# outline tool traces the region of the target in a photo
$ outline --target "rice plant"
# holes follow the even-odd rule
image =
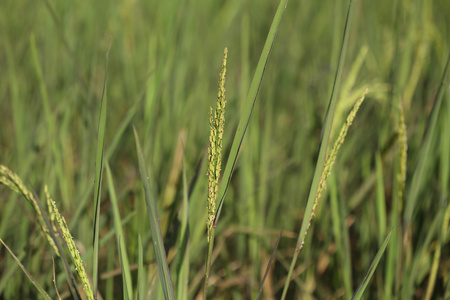
[[[0,3],[0,62],[3,76],[0,85],[0,293],[2,299],[365,299],[447,299],[450,294],[449,250],[450,124],[449,82],[450,44],[450,6],[446,0],[419,2],[349,0],[345,1],[157,1],[112,3],[101,0],[94,3],[42,1],[30,3],[5,0]]]

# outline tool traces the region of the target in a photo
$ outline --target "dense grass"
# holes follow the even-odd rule
[[[106,92],[108,104],[105,138],[105,166],[99,224],[99,290],[104,299],[120,299],[123,293],[119,242],[125,245],[134,291],[151,290],[147,298],[162,297],[139,167],[133,124],[141,141],[153,194],[156,202],[175,292],[179,298],[184,286],[178,284],[180,278],[188,278],[186,298],[201,296],[207,249],[206,227],[208,183],[206,173],[210,107],[215,105],[223,48],[228,47],[226,94],[227,101],[223,159],[227,158],[253,75],[279,1],[125,1],[117,4],[109,1],[20,1],[4,0],[0,2],[0,163],[17,173],[45,204],[44,184],[66,220],[90,275],[93,269],[94,180],[96,172],[98,128],[106,61],[105,56],[111,41]],[[342,146],[296,264],[287,294],[287,299],[351,299],[388,233],[393,229],[389,245],[366,290],[366,299],[436,299],[450,293],[450,238],[449,223],[450,151],[450,112],[449,77],[444,82],[440,108],[434,105],[450,50],[450,4],[447,0],[419,1],[356,0],[354,4],[353,18],[330,144],[334,139],[356,99],[368,88],[368,94]],[[281,23],[215,233],[208,293],[211,299],[255,299],[280,229],[285,228],[263,290],[263,298],[280,298],[295,249],[318,156],[322,128],[338,63],[348,1],[290,1]],[[32,206],[5,187],[0,185],[0,236],[28,271],[52,298],[57,298],[52,279],[52,257],[57,256],[41,231]],[[0,297],[7,299],[38,299],[36,289],[4,247],[0,248]],[[70,297],[63,262],[55,258],[56,284],[61,297]],[[180,243],[188,229],[189,265],[181,267]],[[139,234],[143,245],[144,285],[138,288]]]

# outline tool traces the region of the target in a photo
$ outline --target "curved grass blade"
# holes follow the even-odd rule
[[[237,157],[252,114],[253,108],[256,102],[258,93],[260,88],[263,77],[273,46],[276,35],[287,4],[288,0],[281,0],[278,7],[270,28],[266,41],[257,66],[244,107],[234,138],[224,172],[218,194],[219,204],[215,217],[214,226],[218,222],[227,190],[230,183],[232,174],[237,161]]]
[[[16,262],[28,278],[36,288],[42,296],[46,299],[51,300],[51,298],[46,292],[40,285],[31,275],[22,264],[20,261],[14,254],[10,249],[4,242],[1,238],[0,241],[7,250],[11,255]]]
[[[285,284],[281,299],[285,299],[291,278],[302,244],[306,235],[307,230],[309,226],[310,218],[312,214],[317,192],[319,188],[322,172],[324,169],[325,162],[335,111],[337,103],[342,72],[348,41],[348,39],[352,17],[352,0],[350,0],[348,10],[339,60],[332,91],[329,104],[323,126],[318,158],[309,194],[306,208],[298,238],[296,248]]]
[[[123,265],[122,272],[124,280],[124,285],[129,294],[127,294],[128,299],[132,299],[133,292],[131,275],[129,262],[126,248],[124,238],[124,234],[122,228],[122,224],[120,216],[117,198],[114,186],[113,178],[111,172],[108,161],[106,159],[105,163],[107,179],[108,186],[111,203],[113,210],[114,223],[116,238],[118,242],[120,257],[121,265]]]
[[[392,228],[378,251],[367,272],[363,279],[352,298],[353,299],[357,300],[361,299],[362,296],[380,260],[389,242],[391,235],[393,231],[393,228]]]
[[[98,131],[98,133],[96,163],[95,186],[94,193],[95,191],[94,199],[95,203],[94,220],[93,245],[94,245],[93,254],[93,277],[94,297],[97,298],[98,282],[98,259],[99,237],[99,228],[100,208],[101,190],[102,176],[104,152],[104,144],[106,127],[107,107],[106,87],[109,59],[109,55],[111,44],[111,40],[106,55],[106,65],[102,96],[100,117]]]
[[[153,244],[159,272],[161,283],[165,298],[170,300],[175,299],[174,292],[169,270],[160,226],[156,207],[156,203],[151,190],[146,164],[142,149],[136,129],[133,127],[136,143],[137,153],[138,157],[139,169],[145,192],[145,197]]]
[[[260,298],[262,294],[262,290],[267,276],[271,265],[276,252],[276,250],[277,248],[284,229],[284,224],[278,236],[275,244],[273,250],[272,254],[270,258],[262,281],[260,287],[259,292],[257,296],[256,300],[260,299]]]
[[[419,152],[419,156],[410,187],[405,209],[403,224],[405,233],[407,233],[409,227],[420,190],[422,186],[422,178],[426,164],[430,156],[429,151],[431,146],[434,130],[435,129],[441,106],[444,93],[446,89],[446,81],[449,73],[450,57],[450,52],[449,54],[442,77],[437,95],[427,126]]]
[[[125,248],[123,244],[123,237],[119,236],[117,241],[117,245],[119,253],[119,259],[121,271],[123,286],[123,299],[126,300],[133,299],[129,297],[129,291],[128,286],[130,286],[129,282],[127,280],[124,267],[124,259],[123,261],[124,256],[123,252]]]
[[[124,133],[135,114],[141,106],[144,99],[142,95],[141,98],[135,102],[131,108],[127,112],[123,120],[115,131],[110,143],[107,148],[105,152],[105,158],[110,159],[119,144]],[[73,228],[77,223],[80,216],[85,210],[85,206],[91,192],[94,187],[94,182],[90,181],[86,188],[72,217],[69,222],[70,228]]]

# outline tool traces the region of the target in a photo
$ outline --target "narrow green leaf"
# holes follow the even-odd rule
[[[105,152],[105,158],[110,159],[119,144],[123,134],[131,121],[135,114],[142,105],[143,97],[141,99],[135,102],[131,108],[127,112],[123,120],[115,131],[110,143]],[[78,205],[76,209],[74,214],[69,222],[71,228],[75,226],[79,220],[79,218],[83,211],[89,195],[94,187],[94,182],[90,181],[86,188],[86,190],[80,200],[80,205]]]
[[[403,251],[402,246],[400,225],[401,221],[401,215],[399,207],[400,203],[399,196],[399,180],[393,180],[392,204],[389,224],[394,228],[391,233],[391,246],[387,249],[384,273],[384,282],[383,299],[389,300],[394,298],[397,289],[395,285],[396,277],[400,272],[399,265],[400,258],[399,255]],[[397,156],[397,161],[394,167],[394,174],[398,174],[400,167],[400,163],[398,160],[399,156]],[[406,280],[406,279],[398,279],[399,281]]]
[[[338,195],[338,190],[335,173],[332,173],[327,183],[330,193],[329,199],[330,203],[331,218],[334,238],[336,245],[336,253],[338,258],[339,270],[344,288],[346,299],[353,294],[352,281],[352,272],[350,248],[348,233],[348,229],[346,222],[348,215],[344,201]]]
[[[120,216],[117,198],[114,186],[114,183],[109,164],[107,160],[105,160],[105,164],[106,170],[107,180],[111,204],[113,210],[114,224],[116,239],[118,243],[121,262],[123,264],[123,268],[122,272],[124,279],[124,284],[127,288],[128,294],[128,299],[132,299],[133,292],[129,261],[125,244],[124,235],[122,227],[121,217]]]
[[[344,32],[339,60],[332,91],[329,104],[324,121],[319,149],[319,153],[314,174],[302,223],[297,242],[296,248],[284,287],[281,299],[285,299],[291,278],[299,253],[310,223],[310,218],[312,214],[315,200],[318,190],[325,162],[335,111],[338,99],[338,93],[340,85],[343,66],[344,65],[349,33],[352,17],[352,0],[350,0],[349,3],[346,22]]]
[[[146,298],[144,296],[144,280],[143,253],[143,249],[141,236],[139,233],[138,240],[138,291],[137,298],[138,300]]]
[[[273,20],[262,52],[256,69],[244,107],[233,141],[224,172],[218,195],[219,203],[215,218],[215,226],[217,223],[219,218],[228,187],[230,183],[233,171],[237,161],[238,154],[252,114],[253,108],[256,102],[258,93],[260,88],[263,77],[273,46],[276,35],[287,4],[288,0],[281,0]]]
[[[153,197],[146,165],[145,159],[136,129],[133,127],[136,143],[140,175],[142,180],[145,193],[145,197],[153,244],[159,272],[161,283],[165,298],[170,300],[175,299],[174,292],[169,270],[160,226],[157,211],[155,198]]]
[[[182,173],[183,185],[183,195],[182,204],[180,209],[179,216],[181,226],[179,238],[178,249],[179,261],[177,267],[177,300],[187,300],[188,298],[189,260],[189,233],[188,222],[189,218],[188,193],[188,186],[187,182],[184,161],[183,157],[183,169]]]
[[[46,292],[40,285],[31,275],[22,264],[20,261],[14,254],[10,249],[3,241],[1,238],[0,241],[7,250],[11,255],[16,262],[28,278],[36,288],[42,296],[46,299],[52,300],[51,299],[50,297]]]
[[[94,198],[95,209],[94,214],[94,222],[93,243],[94,247],[93,254],[93,277],[92,277],[94,289],[94,297],[97,298],[98,282],[98,261],[99,239],[99,228],[100,208],[102,173],[103,168],[104,146],[105,134],[106,128],[107,106],[106,86],[109,60],[109,55],[111,44],[111,40],[106,55],[106,65],[102,96],[100,117],[98,131],[98,133],[96,163]]]
[[[376,210],[377,214],[378,234],[379,242],[381,245],[382,238],[385,234],[387,221],[386,218],[386,212],[385,197],[384,190],[385,192],[384,183],[383,168],[381,154],[380,152],[376,152],[376,192],[377,190],[376,199]]]
[[[447,88],[446,84],[449,71],[450,59],[450,52],[449,54],[442,77],[437,95],[426,129],[419,152],[419,156],[410,187],[407,199],[403,221],[404,227],[406,231],[410,224],[422,184],[423,184],[422,179],[425,167],[430,156],[429,153],[433,136],[440,110],[444,93]]]
[[[128,287],[127,280],[125,274],[123,256],[123,252],[124,248],[122,243],[123,239],[123,237],[121,236],[119,236],[117,241],[117,245],[119,253],[119,259],[121,271],[123,286],[123,299],[126,300],[133,299],[128,297]]]
[[[377,266],[380,261],[387,246],[389,242],[393,230],[392,228],[388,235],[385,239],[383,243],[380,247],[367,272],[356,291],[352,298],[353,299],[357,300],[361,299],[362,296]]]

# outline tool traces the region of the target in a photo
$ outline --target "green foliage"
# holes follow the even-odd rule
[[[350,299],[366,275],[364,297],[371,299],[443,298],[450,290],[449,254],[450,126],[449,76],[445,72],[450,50],[450,6],[447,0],[421,1],[353,1],[345,63],[338,68],[348,1],[290,1],[276,31],[270,29],[280,1],[103,1],[0,1],[0,62],[2,73],[0,88],[0,237],[6,246],[0,246],[0,299],[35,299],[39,291],[52,299],[78,297],[75,266],[65,255],[78,250],[87,275],[92,273],[98,261],[98,292],[104,298],[159,299],[164,297],[189,300],[202,296],[208,243],[205,223],[208,218],[208,111],[215,103],[221,52],[227,45],[227,124],[222,137],[224,175],[217,196],[220,221],[215,224],[208,295],[211,299],[255,299],[262,286],[262,298],[280,299],[299,240],[305,244],[293,265],[285,299]],[[331,142],[337,139],[351,108],[368,88],[365,99],[335,159],[318,203],[312,181],[321,182],[328,147],[319,148],[325,127]],[[65,220],[75,248],[68,251],[56,225],[56,210],[41,209],[47,198],[45,185]],[[335,109],[333,126],[323,126],[335,77],[341,71],[341,81],[333,91]],[[131,123],[138,129],[143,146],[137,149]],[[93,246],[94,219],[98,225],[98,252]],[[105,56],[112,41],[105,89]],[[266,37],[278,35],[272,47],[265,47]],[[276,251],[272,255],[279,231],[285,226]],[[299,232],[309,224],[308,234],[299,239]],[[106,181],[100,181],[103,160]],[[55,262],[55,284],[53,280],[52,255]],[[160,236],[156,214],[161,218]],[[102,185],[109,192],[100,193]]]
[[[151,188],[145,159],[136,129],[133,126],[134,136],[135,134],[137,153],[138,157],[139,169],[145,194],[145,199],[152,238],[161,283],[165,299],[170,300],[175,299],[173,286],[168,266],[164,244],[157,211],[156,201]]]

